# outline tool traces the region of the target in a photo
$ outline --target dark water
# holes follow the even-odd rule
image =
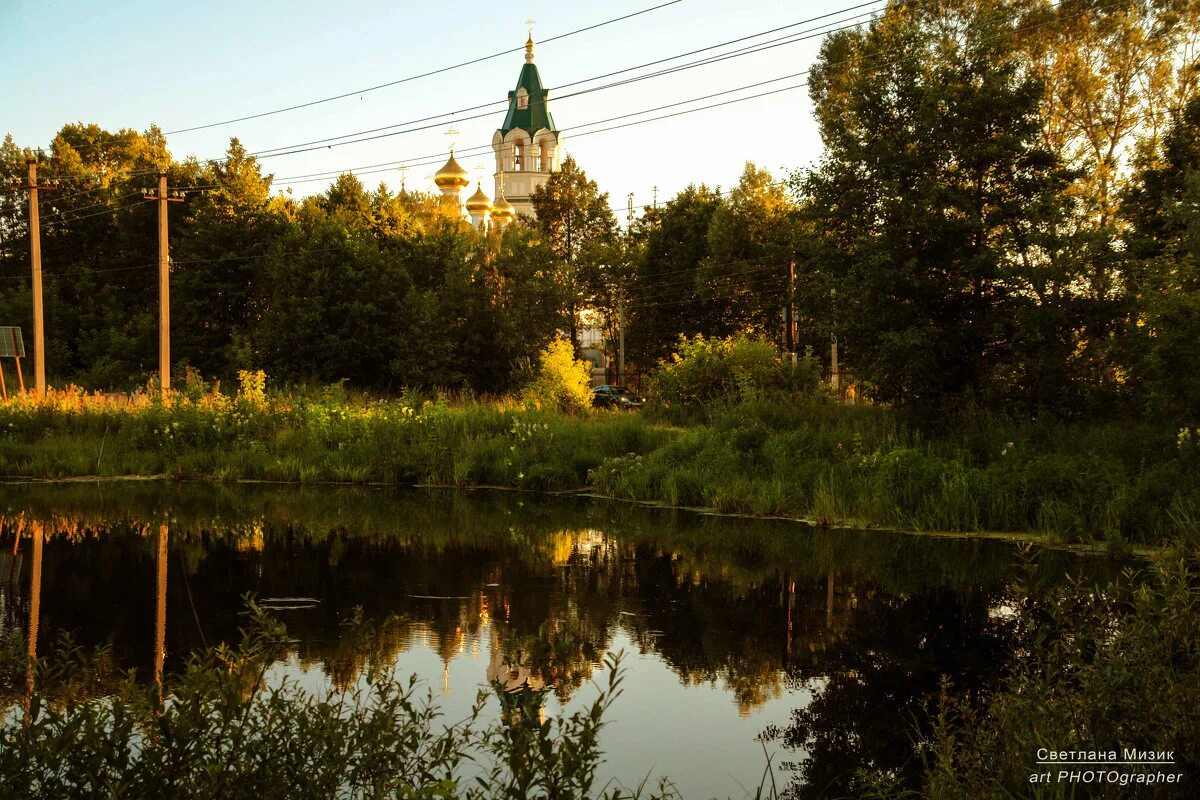
[[[910,743],[944,675],[961,692],[994,683],[1012,645],[1014,584],[1041,586],[1081,572],[1102,578],[1106,564],[1050,550],[1026,557],[1010,544],[866,532],[821,532],[790,524],[731,520],[580,499],[494,493],[107,484],[52,487],[0,485],[0,633],[35,625],[43,654],[62,631],[85,645],[108,645],[117,664],[150,677],[158,664],[169,673],[195,648],[236,639],[246,592],[274,607],[297,641],[277,670],[314,688],[351,683],[369,659],[381,657],[421,676],[438,694],[450,720],[466,714],[479,686],[495,679],[552,687],[547,714],[571,710],[593,697],[605,652],[624,651],[627,679],[602,740],[608,761],[602,773],[634,784],[646,775],[669,776],[686,797],[742,797],[761,782],[770,752],[777,784],[799,797],[844,796],[856,768],[892,769],[915,780],[921,768]],[[343,623],[359,612],[378,627],[367,641]]]

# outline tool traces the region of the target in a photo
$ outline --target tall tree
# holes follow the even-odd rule
[[[597,249],[612,245],[616,239],[617,225],[606,193],[601,193],[596,183],[588,178],[572,157],[568,156],[543,185],[535,189],[531,197],[536,215],[536,222],[560,263],[560,275],[566,304],[565,313],[569,337],[574,347],[579,350],[580,313],[595,300],[595,286],[599,282],[596,273],[605,260],[597,257]]]
[[[775,338],[780,330],[781,310],[786,302],[797,209],[783,184],[775,182],[770,173],[748,161],[738,183],[714,213],[708,232],[709,255],[700,268],[701,294],[708,298],[716,310],[712,334],[727,335],[740,330],[749,330]]]
[[[1082,200],[1083,222],[1101,228],[1114,224],[1121,191],[1129,178],[1135,154],[1155,158],[1168,125],[1200,90],[1200,62],[1196,61],[1200,42],[1200,4],[1194,0],[1034,0],[1021,9],[1019,45],[1026,55],[1031,73],[1042,82],[1044,89],[1040,106],[1043,145],[1076,172],[1073,191]]]
[[[267,256],[280,248],[289,223],[270,203],[271,175],[264,176],[256,159],[234,137],[223,161],[211,163],[203,177],[210,188],[192,195],[184,210],[180,242],[173,255],[173,307],[178,321],[175,353],[202,372],[232,378],[238,369],[251,368],[251,334],[264,309]]]
[[[702,267],[710,253],[709,232],[715,215],[723,202],[719,193],[703,185],[691,185],[662,206],[647,213],[633,228],[631,236],[640,254],[633,294],[630,345],[636,359],[646,368],[669,355],[681,336],[712,332],[714,312],[713,297],[703,291]]]
[[[1053,313],[1041,332],[1057,331],[1056,354],[1063,358],[1093,333],[1045,298],[1076,283],[1080,262],[1056,257],[1075,248],[1065,242],[1063,193],[1067,178],[1052,155],[1039,147],[1041,83],[1024,71],[1013,10],[1002,3],[961,3],[935,6],[895,6],[867,28],[828,36],[810,82],[826,152],[821,165],[801,180],[818,243],[807,249],[827,278],[802,293],[810,314],[833,302],[836,331],[848,348],[852,367],[880,399],[935,409],[957,401],[1002,402],[1030,391],[1024,365],[1014,362],[1014,334],[1020,314]],[[1039,386],[1033,404],[1056,396],[1049,386]]]
[[[1130,329],[1126,347],[1127,358],[1147,412],[1190,420],[1200,411],[1200,356],[1196,345],[1200,338],[1200,98],[1193,100],[1166,134],[1161,158],[1152,162],[1147,160],[1127,194],[1123,211],[1132,229],[1127,238],[1132,289],[1136,303],[1136,322]]]

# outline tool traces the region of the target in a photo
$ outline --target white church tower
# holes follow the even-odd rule
[[[508,93],[509,107],[502,126],[494,133],[492,145],[496,161],[496,203],[507,201],[517,214],[535,215],[530,198],[534,189],[544,184],[553,170],[557,169],[562,147],[562,138],[556,127],[548,107],[548,90],[543,88],[538,71],[533,62],[534,43],[530,34],[525,46],[525,61],[515,90]]]

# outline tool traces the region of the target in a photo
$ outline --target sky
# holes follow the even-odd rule
[[[405,122],[492,102],[496,105],[461,115],[422,122],[429,129],[295,154],[260,157],[264,171],[276,176],[275,187],[302,196],[325,191],[337,171],[354,170],[366,184],[432,190],[432,177],[451,144],[491,195],[492,153],[472,158],[471,148],[489,145],[524,61],[520,51],[371,92],[356,91],[522,46],[532,18],[534,42],[658,5],[667,0],[627,0],[590,4],[526,0],[522,4],[371,1],[110,2],[0,0],[0,135],[11,133],[20,147],[46,147],[63,123],[82,121],[110,129],[162,127],[174,157],[220,158],[235,135],[251,153]],[[879,4],[689,57],[560,90],[556,87],[788,25],[856,5],[855,0],[742,0],[682,0],[661,9],[535,47],[535,60],[566,147],[623,217],[629,193],[638,207],[666,200],[691,183],[732,187],[749,159],[780,177],[819,158],[821,145],[806,87],[592,135],[594,122],[733,89],[726,94],[620,120],[630,122],[804,83],[803,75],[744,90],[739,88],[807,70],[819,53],[819,37],[639,82],[557,100],[558,96],[856,17]],[[353,96],[293,111],[194,131],[174,132],[345,93]],[[403,174],[391,162],[415,160]]]

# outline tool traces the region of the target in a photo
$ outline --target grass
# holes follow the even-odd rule
[[[1200,441],[1196,436],[1149,423],[1111,424],[1018,423],[988,419],[963,422],[932,435],[907,424],[899,413],[875,407],[848,407],[781,394],[712,408],[682,428],[647,415],[600,412],[565,414],[510,400],[349,399],[337,388],[317,393],[250,394],[232,398],[210,391],[178,395],[166,404],[141,396],[119,401],[71,390],[56,392],[40,404],[24,398],[0,404],[0,476],[50,478],[89,476],[160,475],[184,479],[495,486],[544,491],[589,491],[613,497],[742,514],[797,517],[825,525],[875,526],[950,532],[1011,532],[1069,542],[1103,542],[1114,551],[1200,537]]]

